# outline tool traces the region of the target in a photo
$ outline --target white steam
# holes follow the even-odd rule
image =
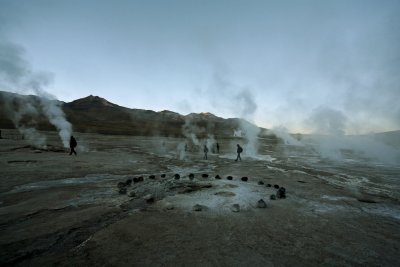
[[[58,131],[64,147],[68,147],[69,139],[72,132],[72,125],[66,120],[65,115],[55,97],[43,90],[49,83],[51,79],[51,75],[47,73],[39,73],[32,70],[29,63],[24,58],[24,49],[17,45],[7,42],[0,42],[0,86],[1,90],[9,91],[17,93],[33,93],[39,97],[40,107],[29,102],[33,98],[23,97],[18,106],[13,103],[8,103],[7,108],[8,114],[15,126],[31,144],[38,146],[45,146],[45,139],[35,128],[37,125],[36,119],[42,114],[46,117],[51,124],[55,126]],[[27,124],[23,119],[25,117],[30,117],[31,121]]]

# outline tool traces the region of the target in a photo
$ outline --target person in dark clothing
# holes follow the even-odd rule
[[[217,141],[216,146],[218,155],[219,153],[219,147],[220,149],[219,144]]]
[[[76,156],[77,154],[75,150],[76,145],[77,147],[77,142],[75,138],[72,136],[71,135],[70,142],[70,150],[71,148],[69,155],[72,155],[73,152]]]
[[[206,145],[204,145],[204,159],[208,159],[207,158],[208,149]]]
[[[241,162],[241,158],[240,155],[243,151],[243,149],[238,143],[237,146],[237,157],[235,161],[236,161],[240,160]]]

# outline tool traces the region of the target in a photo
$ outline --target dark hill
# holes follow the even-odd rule
[[[151,110],[133,109],[126,108],[112,103],[101,97],[91,95],[68,103],[58,101],[66,115],[68,121],[72,123],[74,131],[107,134],[136,135],[142,135],[146,136],[150,135],[173,136],[178,137],[182,136],[185,129],[189,131],[194,132],[200,137],[212,134],[219,136],[232,136],[234,130],[239,128],[239,124],[244,123],[251,127],[258,127],[243,120],[234,118],[228,119],[221,118],[209,113],[192,113],[185,116],[168,110],[157,112]],[[28,104],[36,107],[40,110],[39,98],[36,96],[29,96],[0,91],[0,128],[14,128],[9,112],[7,110],[24,107]],[[39,115],[34,118],[37,123],[36,127],[40,130],[54,130],[54,126],[50,125],[45,117]],[[27,116],[26,121],[33,120]]]

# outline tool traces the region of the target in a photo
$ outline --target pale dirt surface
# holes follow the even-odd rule
[[[182,161],[174,151],[181,140],[171,138],[112,136],[89,134],[76,134],[80,148],[77,157],[71,156],[61,148],[55,133],[48,133],[48,150],[36,150],[26,146],[25,140],[17,140],[16,132],[3,130],[4,139],[0,140],[0,265],[19,266],[322,266],[400,266],[400,206],[397,200],[384,196],[357,192],[326,182],[335,174],[299,165],[286,160],[285,153],[267,144],[272,161],[259,159],[269,159],[266,154],[257,159],[244,156],[242,162],[233,162],[236,140],[220,140],[221,155],[209,153],[209,160],[202,160],[202,153],[190,151]],[[127,194],[118,194],[117,183],[143,175],[144,181],[127,186]],[[287,198],[274,200],[268,197],[278,191],[266,184],[285,186]],[[265,209],[257,208],[258,199],[264,199],[267,204]],[[240,204],[240,212],[230,211],[233,204]],[[195,204],[203,205],[202,211],[192,211]],[[193,182],[188,179],[189,173],[196,174]],[[240,181],[241,176],[248,176],[249,182]],[[175,173],[182,175],[178,181],[172,177]],[[154,198],[154,202],[147,203],[148,195]],[[152,173],[157,177],[153,180],[148,178]],[[205,173],[209,174],[208,179],[200,176]],[[234,177],[232,181],[225,179],[229,175]],[[219,173],[221,180],[213,179]],[[132,198],[127,195],[132,192],[136,193]],[[159,177],[165,172],[166,178]]]

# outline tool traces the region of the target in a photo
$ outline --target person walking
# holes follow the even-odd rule
[[[243,152],[243,148],[238,144],[237,145],[237,157],[235,161],[236,161],[240,160],[241,162],[241,156],[239,155]]]
[[[208,160],[207,159],[208,148],[205,144],[204,146],[204,159]]]
[[[76,145],[77,147],[77,142],[75,138],[72,135],[70,138],[70,151],[69,155],[73,155],[71,154],[74,153],[76,157],[77,154],[75,150]]]

